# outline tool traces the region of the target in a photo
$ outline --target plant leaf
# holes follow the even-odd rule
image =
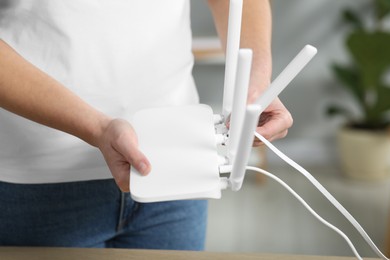
[[[362,74],[363,85],[368,89],[377,86],[380,82],[382,74],[385,72],[390,65],[390,33],[384,32],[367,32],[359,31],[351,34],[347,39],[347,46],[357,65],[359,70]]]
[[[349,120],[353,119],[352,118],[352,115],[350,111],[345,108],[344,107],[333,104],[332,104],[328,106],[326,110],[326,114],[331,117],[338,116],[336,115],[341,115],[345,117]]]
[[[349,9],[347,9],[343,11],[342,16],[343,20],[348,23],[354,26],[357,30],[363,29],[363,24],[361,20],[357,14],[353,11]]]
[[[362,84],[361,76],[357,70],[353,67],[349,67],[336,64],[333,64],[332,69],[334,73],[338,79],[353,95],[354,96],[358,103],[363,105],[365,101],[365,94],[364,87]]]
[[[390,13],[390,0],[375,0],[376,9],[377,17],[380,21],[381,20]]]

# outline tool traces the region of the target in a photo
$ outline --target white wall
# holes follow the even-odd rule
[[[330,70],[330,63],[337,61],[344,61],[348,58],[343,46],[343,37],[346,30],[340,21],[340,12],[345,7],[362,8],[368,0],[288,0],[272,0],[273,22],[273,75],[277,75],[297,52],[306,44],[311,44],[318,48],[318,54],[311,62],[280,96],[283,101],[294,117],[294,125],[290,130],[288,137],[275,143],[279,148],[300,162],[307,165],[318,164],[337,163],[337,149],[335,143],[336,132],[342,121],[341,119],[330,119],[324,113],[326,105],[331,101],[340,102],[346,102],[352,106],[353,104],[349,97],[344,92],[339,90]],[[194,69],[194,76],[198,86],[201,102],[216,105],[218,110],[222,97],[223,65],[196,65]],[[192,0],[192,24],[194,36],[210,36],[215,35],[215,31],[210,13],[204,0]],[[276,163],[280,161],[270,154],[269,159],[270,163]]]

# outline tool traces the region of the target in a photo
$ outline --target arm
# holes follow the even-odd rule
[[[130,164],[146,174],[150,168],[148,161],[137,149],[137,140],[135,134],[130,125],[122,120],[112,119],[90,106],[58,82],[25,60],[3,41],[0,40],[0,107],[36,122],[71,134],[100,149],[118,185],[122,190],[127,191],[128,187]]]
[[[248,94],[248,103],[254,102],[257,98],[269,85],[271,78],[272,68],[271,45],[271,32],[272,28],[271,9],[269,0],[244,0],[242,22],[241,38],[240,47],[253,49],[253,60],[250,84]],[[257,131],[268,139],[272,140],[285,137],[287,133],[287,129],[292,126],[292,119],[291,115],[278,98],[265,110],[261,116]],[[229,1],[213,0],[208,0],[209,6],[213,15],[217,31],[224,48],[226,44]],[[259,145],[259,141],[255,141],[255,145]]]

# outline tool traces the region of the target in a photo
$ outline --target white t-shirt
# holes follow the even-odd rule
[[[66,86],[95,108],[113,117],[125,118],[130,121],[135,111],[152,106],[180,105],[198,103],[198,97],[192,76],[193,56],[191,52],[191,38],[189,0],[9,0],[0,6],[0,37],[26,59]],[[0,180],[17,183],[48,183],[111,178],[111,175],[99,150],[70,135],[38,124],[0,109]]]

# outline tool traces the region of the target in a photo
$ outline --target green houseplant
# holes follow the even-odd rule
[[[347,118],[348,124],[339,132],[339,143],[344,170],[350,176],[361,179],[377,179],[387,176],[390,171],[390,137],[386,132],[390,124],[390,29],[384,25],[390,13],[390,0],[369,0],[368,5],[372,10],[365,9],[363,14],[349,9],[343,11],[343,21],[351,27],[345,39],[345,46],[351,61],[347,64],[332,64],[332,71],[342,87],[346,88],[356,102],[360,111],[360,115],[356,116],[345,107],[333,105],[328,108],[328,115],[341,114]]]

